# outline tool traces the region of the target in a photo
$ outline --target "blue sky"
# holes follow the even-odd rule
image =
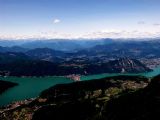
[[[20,37],[24,38],[31,37],[61,38],[65,38],[87,37],[85,38],[96,37],[139,37],[160,36],[160,0],[0,0],[0,37],[11,38],[16,38]]]

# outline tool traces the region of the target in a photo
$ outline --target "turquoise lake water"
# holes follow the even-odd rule
[[[5,77],[0,77],[1,80],[4,80],[18,83],[19,85],[9,89],[0,95],[0,106],[6,105],[14,101],[24,100],[24,99],[37,97],[40,93],[42,91],[54,85],[62,83],[68,83],[73,82],[73,81],[67,78],[63,77],[47,76],[49,77],[29,77],[25,78],[13,77],[9,77],[3,78]],[[152,71],[152,72],[136,74],[100,74],[96,75],[82,76],[81,79],[82,81],[86,80],[99,79],[101,78],[114,76],[121,75],[141,75],[147,77],[153,77],[160,74],[160,67],[156,68]]]

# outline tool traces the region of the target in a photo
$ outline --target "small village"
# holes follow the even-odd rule
[[[68,78],[76,82],[80,81],[81,76],[80,75],[72,74],[71,75],[67,75],[66,78]]]

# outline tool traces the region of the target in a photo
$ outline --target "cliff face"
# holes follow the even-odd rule
[[[142,63],[139,61],[135,59],[125,58],[121,58],[119,59],[110,61],[105,63],[99,64],[92,64],[87,66],[85,70],[88,74],[106,73],[140,73],[152,71],[152,70],[147,67]]]
[[[122,58],[118,59],[114,61],[111,61],[107,64],[110,64],[112,70],[113,69],[114,71],[114,68],[116,72],[121,73],[137,73],[150,71],[152,71],[143,64],[139,61],[135,59],[125,58]]]

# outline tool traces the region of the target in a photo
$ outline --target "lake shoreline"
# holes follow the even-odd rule
[[[31,98],[37,97],[41,91],[42,91],[48,88],[57,84],[62,84],[74,82],[75,81],[70,79],[65,76],[54,76],[36,77],[3,77],[1,76],[0,78],[6,81],[15,82],[16,82],[20,85],[6,91],[1,95],[0,96],[1,102],[0,106],[9,104],[10,103],[14,101],[19,101]],[[80,76],[80,81],[85,81],[90,80],[99,79],[107,77],[111,77],[123,75],[134,76],[143,76],[149,78],[151,78],[159,74],[160,74],[160,67],[159,67],[150,72],[134,74],[125,74],[127,73],[119,74],[108,74],[108,73],[92,75],[84,76],[85,75]],[[16,96],[13,95],[15,94]]]

